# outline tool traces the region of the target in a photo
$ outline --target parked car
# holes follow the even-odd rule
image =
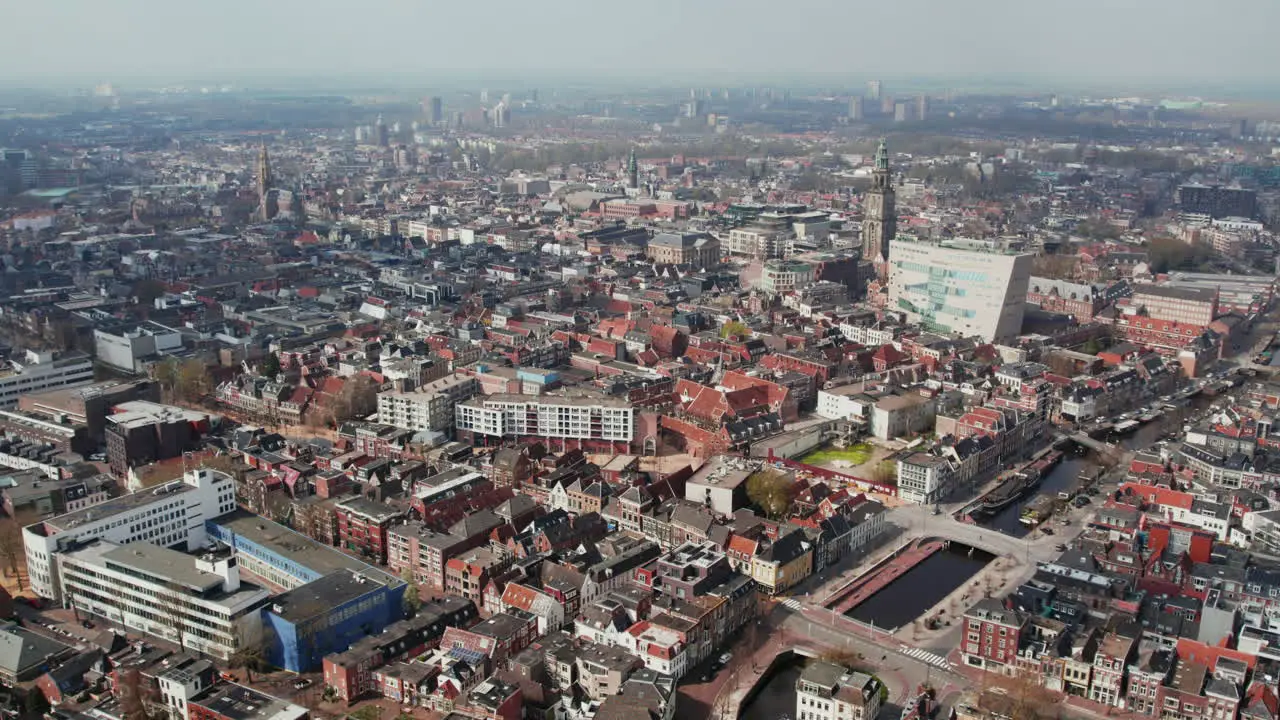
[[[313,680],[306,678],[301,678],[293,681],[293,687],[299,690],[307,688],[313,684]]]

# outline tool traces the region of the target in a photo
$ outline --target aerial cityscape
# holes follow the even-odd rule
[[[1117,34],[1139,11],[1083,0],[1112,24],[1050,19],[1003,0],[977,2],[1007,22],[1007,44],[955,7],[844,8],[658,4],[636,14],[584,4],[399,9],[401,16],[333,5],[208,8],[69,1],[12,9],[19,35],[1,51],[0,166],[0,716],[52,720],[1057,720],[1280,720],[1280,93],[1263,68],[1280,59],[1263,31],[1280,11],[1262,6],[1230,57],[1192,56],[1170,38],[1204,30],[1212,9],[1177,0],[1141,39]],[[492,24],[487,43],[451,27]]]

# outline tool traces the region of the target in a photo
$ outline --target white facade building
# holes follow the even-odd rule
[[[453,428],[455,417],[455,405],[475,395],[480,390],[476,378],[455,373],[408,392],[389,391],[378,394],[378,421],[409,430],[447,432]]]
[[[826,662],[814,662],[806,665],[796,683],[796,720],[873,720],[881,708],[880,695],[884,686],[873,676],[863,673],[850,671],[841,666]]]
[[[899,237],[890,245],[889,308],[905,312],[911,322],[919,323],[932,332],[981,337],[988,342],[1008,342],[1020,334],[1033,260],[1033,255],[1003,252],[989,245],[958,240],[939,243],[914,240],[908,237]]]
[[[260,642],[262,635],[261,607],[271,599],[266,588],[242,584],[234,555],[196,557],[145,542],[120,545],[100,540],[75,551],[59,554],[58,559],[65,601],[80,612],[95,615],[133,630],[173,642],[186,649],[228,661],[238,647]]]
[[[77,354],[55,359],[53,353],[28,350],[23,358],[10,360],[8,368],[0,368],[0,409],[11,409],[16,407],[20,396],[50,390],[83,386],[93,382],[93,362],[87,355]]]
[[[955,474],[953,466],[947,459],[925,453],[916,453],[898,461],[897,469],[899,497],[906,501],[921,504],[936,503],[952,489]]]
[[[825,418],[839,420],[867,419],[870,404],[869,399],[863,393],[863,386],[854,384],[819,391],[815,414]]]
[[[62,584],[56,559],[57,554],[97,539],[120,545],[142,542],[194,551],[209,544],[204,521],[234,511],[236,507],[234,481],[227,474],[207,469],[199,469],[187,473],[183,479],[120,497],[28,526],[22,530],[31,588],[40,596],[57,601],[63,600]]]
[[[145,359],[178,351],[183,347],[182,336],[178,331],[155,322],[145,322],[116,333],[98,329],[94,330],[95,350],[98,359],[102,362],[130,373],[142,372],[145,368]]]
[[[457,404],[456,423],[458,430],[496,437],[536,437],[631,442],[635,431],[635,411],[629,402],[620,399],[547,396],[534,397],[510,394],[498,394]]]

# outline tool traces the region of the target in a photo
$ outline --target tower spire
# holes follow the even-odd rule
[[[634,145],[630,151],[627,167],[628,188],[635,189],[639,188],[638,177],[638,165]]]
[[[259,214],[261,221],[269,220],[273,214],[269,205],[270,193],[272,178],[268,153],[264,140],[260,145],[258,156],[256,172],[256,181],[259,204]]]
[[[889,256],[889,244],[896,235],[896,220],[895,193],[891,180],[891,170],[889,164],[889,156],[886,141],[882,138],[876,151],[872,176],[873,182],[864,199],[864,217],[862,227],[862,241],[863,259],[875,263],[887,263]]]

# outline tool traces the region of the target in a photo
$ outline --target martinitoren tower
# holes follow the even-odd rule
[[[271,196],[271,189],[272,179],[268,153],[264,142],[260,147],[257,163],[256,180],[259,203],[259,218],[264,221],[269,220],[275,215],[275,208],[271,207],[273,203]]]
[[[632,147],[627,165],[627,187],[630,189],[638,189],[638,164],[634,147]]]
[[[876,152],[872,186],[864,198],[864,217],[862,225],[862,259],[875,263],[887,262],[889,257],[889,244],[896,235],[896,217],[895,194],[892,184],[887,147],[883,139]]]

